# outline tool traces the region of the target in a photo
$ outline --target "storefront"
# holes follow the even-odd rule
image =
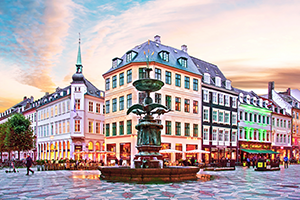
[[[107,164],[109,165],[113,165],[115,164],[116,154],[116,145],[115,143],[113,144],[107,144],[107,151],[113,152],[115,153],[107,154]]]
[[[120,158],[124,159],[123,160],[123,165],[129,165],[130,167],[131,161],[131,143],[120,143]]]
[[[182,159],[182,153],[175,153],[175,160],[177,161]],[[175,150],[182,151],[183,147],[182,149],[182,144],[177,144],[176,142],[175,146]]]
[[[82,151],[82,145],[75,145],[74,148],[75,146],[75,151],[74,156],[75,160],[79,160],[83,159],[81,154],[77,154]]]
[[[273,152],[274,151],[280,154],[277,155],[279,156],[281,161],[283,161],[283,159],[286,155],[289,158],[291,158],[293,154],[292,153],[292,147],[275,146],[274,146],[272,148]]]
[[[163,157],[163,159],[169,161],[170,163],[171,159],[171,153],[162,153]],[[161,149],[161,150],[166,149],[171,149],[171,143],[161,143],[162,148]]]
[[[191,144],[187,144],[186,147],[186,151],[197,150],[198,149],[198,145]],[[196,158],[197,160],[197,153],[186,153],[186,160],[190,160],[192,158]]]

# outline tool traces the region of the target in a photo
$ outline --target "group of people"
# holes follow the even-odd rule
[[[247,166],[249,169],[251,165],[252,162],[252,167],[255,168],[257,164],[257,162],[261,162],[265,161],[267,165],[270,165],[271,163],[271,161],[269,157],[263,156],[259,156],[257,157],[256,155],[251,158],[249,157],[246,158]],[[285,169],[286,168],[288,168],[289,160],[287,156],[286,155],[283,159]],[[280,163],[280,159],[278,155],[273,162]]]
[[[27,155],[26,159],[24,159],[24,163],[27,169],[27,171],[26,175],[30,175],[29,174],[30,171],[33,175],[34,173],[35,172],[31,169],[30,169],[33,164],[33,161],[31,157],[29,156],[31,155]],[[16,160],[12,159],[10,164],[10,168],[12,168],[12,172],[16,173],[17,171],[15,165],[15,161]]]

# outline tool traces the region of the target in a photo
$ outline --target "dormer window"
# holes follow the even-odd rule
[[[206,73],[204,73],[204,82],[210,84],[210,74]]]
[[[215,86],[221,87],[221,78],[219,77],[215,77]]]
[[[120,64],[123,60],[119,58],[114,58],[112,61],[112,67],[115,68]]]
[[[239,101],[242,102],[243,102],[243,94],[241,92],[239,95]]]
[[[246,99],[247,103],[250,104],[250,96],[248,95],[247,94]]]
[[[178,59],[178,61],[182,67],[188,68],[187,67],[187,58],[181,57]]]
[[[126,55],[126,62],[130,62],[137,56],[137,52],[130,50],[132,51],[127,52]]]
[[[226,80],[225,85],[226,89],[231,90],[231,81],[230,80]]]
[[[169,52],[165,51],[161,51],[160,53],[159,51],[159,55],[161,59],[167,62],[169,62]]]

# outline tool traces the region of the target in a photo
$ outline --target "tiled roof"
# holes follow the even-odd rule
[[[108,71],[105,74],[115,70],[116,69],[120,68],[130,63],[145,62],[146,62],[146,58],[144,52],[148,53],[148,48],[149,50],[149,54],[153,54],[151,53],[154,52],[153,56],[150,56],[149,59],[150,62],[154,61],[159,63],[173,67],[196,74],[200,74],[196,66],[189,55],[185,52],[181,50],[171,47],[152,41],[148,41],[131,49],[121,57],[122,61],[117,67],[113,68],[113,67]],[[126,62],[126,54],[131,50],[137,53],[136,57],[133,58],[131,62]],[[162,51],[167,51],[169,54],[169,61],[165,61],[161,59],[159,53]],[[187,67],[182,67],[178,61],[179,57],[183,57],[187,59]]]

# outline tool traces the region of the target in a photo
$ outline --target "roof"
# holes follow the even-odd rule
[[[154,62],[152,61],[159,63],[182,70],[196,74],[202,75],[198,70],[196,66],[189,55],[185,52],[182,50],[177,49],[169,46],[164,45],[160,43],[152,41],[148,41],[143,43],[142,44],[135,47],[126,52],[121,58],[122,60],[117,67],[113,68],[113,67],[108,70],[105,74],[111,72],[128,64],[131,63],[146,62],[146,57],[143,52],[148,52],[148,48],[149,50],[149,54],[153,54],[151,53],[154,52],[153,56],[149,56],[149,62]],[[130,62],[126,62],[126,56],[129,51],[133,51],[137,53],[137,54]],[[161,51],[165,51],[169,53],[169,61],[165,61],[160,58],[159,54]],[[178,59],[182,57],[183,57],[187,59],[187,67],[182,67],[178,61]]]
[[[84,77],[84,82],[87,87],[87,94],[98,98],[104,98],[105,96],[105,92],[101,90],[100,90],[97,88],[89,81],[85,78]]]

